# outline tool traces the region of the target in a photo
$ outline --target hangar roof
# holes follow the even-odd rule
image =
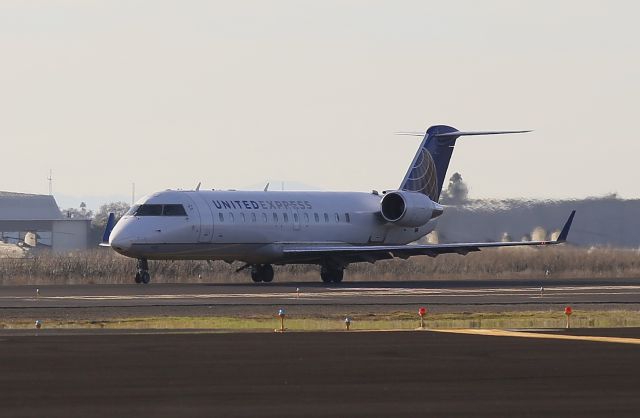
[[[64,218],[61,213],[53,196],[47,195],[39,195],[0,191],[0,221],[23,220],[56,220]]]

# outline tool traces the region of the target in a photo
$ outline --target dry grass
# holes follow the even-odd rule
[[[397,260],[382,261],[375,264],[362,263],[350,265],[345,275],[347,281],[371,281],[394,280],[516,278],[543,277],[548,269],[551,278],[576,278],[593,277],[640,278],[640,254],[636,251],[612,249],[598,249],[590,250],[567,247],[536,249],[526,248],[489,250],[464,256],[454,255],[443,255],[435,258],[417,257],[407,260]],[[44,254],[31,259],[0,259],[0,285],[30,284],[131,283],[136,266],[135,260],[120,256],[109,250],[93,250],[85,252],[63,255]],[[236,273],[235,269],[242,264],[229,265],[223,262],[214,262],[211,266],[203,261],[151,261],[150,266],[153,282],[195,282],[246,283],[248,272]],[[276,281],[319,281],[318,266],[276,266]]]
[[[238,331],[271,331],[281,326],[278,318],[265,316],[248,318],[220,316],[206,317],[159,317],[119,318],[100,320],[43,320],[44,329],[192,329]],[[464,313],[429,314],[425,320],[425,327],[433,329],[479,328],[499,329],[512,328],[532,329],[539,328],[565,328],[567,319],[561,311],[531,311],[527,312]],[[571,316],[571,325],[575,328],[593,328],[636,327],[640,326],[640,311],[580,311]],[[390,330],[414,329],[420,325],[417,315],[405,313],[391,313],[379,315],[352,315],[351,330]],[[314,317],[306,317],[292,316],[285,319],[285,328],[294,331],[333,331],[345,329],[344,316]],[[25,320],[0,320],[0,329],[27,329],[34,328],[34,322]]]

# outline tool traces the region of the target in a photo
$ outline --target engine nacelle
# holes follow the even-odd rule
[[[402,191],[394,191],[386,194],[381,201],[381,215],[386,221],[401,226],[412,227],[416,227],[424,225],[430,220],[439,216],[443,213],[443,209],[441,205],[430,200],[430,198],[422,193]]]

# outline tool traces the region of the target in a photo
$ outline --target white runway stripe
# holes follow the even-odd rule
[[[499,297],[525,297],[532,299],[558,298],[568,296],[640,295],[640,286],[564,286],[546,288],[542,297],[538,288],[440,289],[384,288],[367,288],[311,289],[307,291],[301,289],[299,299],[328,299],[373,297],[378,298],[412,297],[421,298],[429,297],[433,298],[454,297],[458,298]],[[197,300],[220,299],[240,299],[244,298],[261,299],[298,299],[295,291],[289,292],[235,293],[181,294],[143,294],[121,295],[85,295],[51,296],[43,295],[37,299],[32,296],[0,296],[0,301],[30,301],[39,300],[54,301],[58,300],[99,301],[154,300],[176,300],[193,299]]]

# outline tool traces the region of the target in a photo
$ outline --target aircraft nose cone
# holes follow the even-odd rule
[[[115,249],[125,251],[130,249],[132,245],[132,239],[128,238],[123,234],[119,232],[114,231],[111,235],[109,241],[110,246]]]

